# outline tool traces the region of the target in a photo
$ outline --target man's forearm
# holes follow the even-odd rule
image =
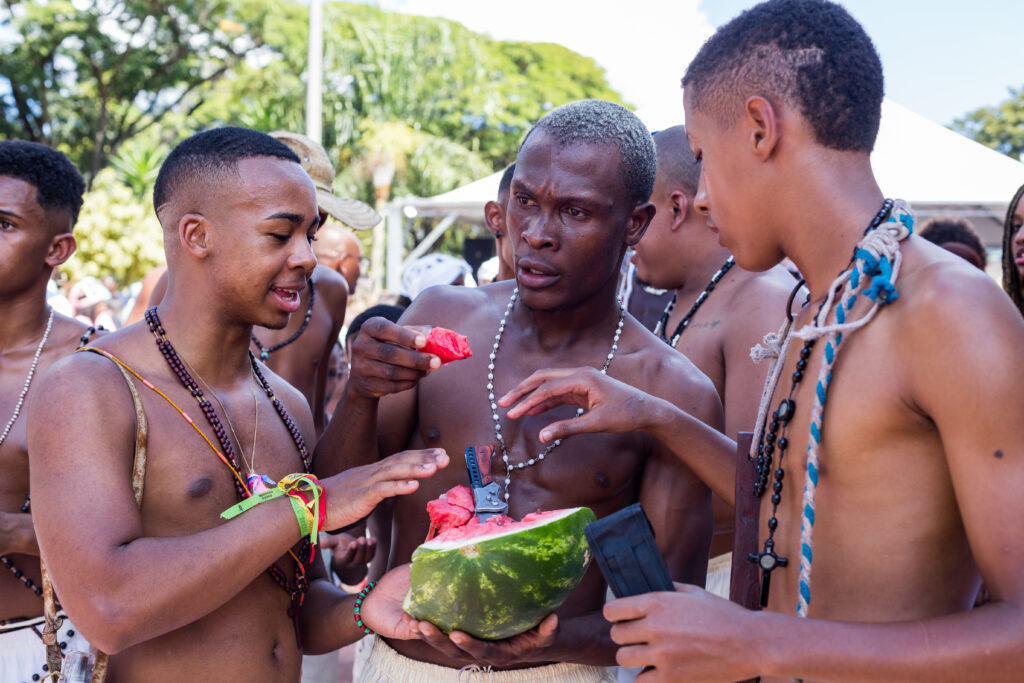
[[[0,554],[22,554],[38,556],[39,552],[32,523],[32,518],[30,514],[20,513],[0,513]]]
[[[302,625],[303,651],[307,654],[320,654],[327,653],[355,642],[364,636],[364,632],[356,626],[353,609],[355,605],[356,596],[345,593],[326,579],[312,581],[304,603]]]
[[[48,548],[46,535],[42,537],[44,550],[58,594],[81,628],[99,648],[108,652],[115,652],[189,624],[217,609],[236,596],[299,539],[299,528],[291,506],[285,497],[259,505],[227,523],[187,536],[139,538],[111,548],[99,548],[94,544],[88,553],[83,549],[90,546],[90,539],[82,539],[76,548]]]
[[[320,477],[332,476],[352,467],[375,462],[378,458],[377,433],[377,412],[380,399],[357,396],[346,387],[330,421],[314,452],[314,469]]]
[[[659,399],[650,413],[646,430],[686,464],[714,493],[731,505],[735,505],[736,443],[721,433],[667,401]]]
[[[579,616],[560,620],[555,641],[551,647],[537,653],[535,659],[538,663],[555,661],[600,666],[612,666],[616,665],[615,656],[617,647],[610,638],[610,624],[598,611]]]
[[[934,619],[888,624],[865,624],[802,619],[791,616],[762,613],[763,647],[752,648],[761,656],[761,674],[836,682],[869,680],[879,683],[925,680],[937,683],[975,680],[988,682],[1019,681],[1024,667],[1024,610],[1005,602],[995,602],[970,611]]]

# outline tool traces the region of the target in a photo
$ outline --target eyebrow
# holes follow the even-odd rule
[[[11,216],[20,220],[24,220],[23,216],[20,215],[12,211],[2,208],[0,208],[0,214]]]

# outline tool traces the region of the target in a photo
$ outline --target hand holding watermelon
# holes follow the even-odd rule
[[[355,395],[362,398],[374,399],[413,388],[419,380],[431,371],[440,367],[441,361],[431,354],[423,352],[422,348],[427,342],[427,333],[415,328],[397,325],[381,317],[369,319],[362,327],[351,346],[351,373],[345,388],[346,395]]]
[[[558,628],[558,617],[554,614],[550,614],[536,627],[523,633],[499,641],[477,639],[463,632],[455,631],[447,635],[428,621],[415,622],[414,626],[422,639],[447,656],[456,659],[471,659],[476,662],[498,667],[522,663],[526,661],[543,661],[548,658],[540,653],[554,645]]]
[[[361,607],[361,617],[368,626],[383,637],[405,640],[416,639],[420,637],[416,621],[402,610],[402,600],[408,589],[410,564],[404,564],[393,569],[381,577],[364,601]]]

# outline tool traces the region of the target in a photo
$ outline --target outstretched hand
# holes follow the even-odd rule
[[[540,441],[546,443],[581,433],[622,433],[643,430],[652,413],[652,405],[662,400],[599,372],[593,368],[553,369],[537,371],[499,399],[498,404],[509,409],[507,414],[512,420],[527,415],[536,415],[563,404],[577,405],[587,411],[581,416],[553,422],[540,431]]]
[[[447,454],[441,449],[403,451],[371,464],[350,469],[324,480],[327,507],[325,528],[329,530],[339,529],[355,523],[369,515],[381,501],[392,496],[409,494],[418,489],[418,480],[432,476],[438,469],[446,467],[449,462]]]
[[[426,334],[420,329],[400,326],[381,317],[369,319],[362,327],[351,346],[351,371],[346,386],[346,392],[352,392],[364,398],[377,398],[413,388],[419,380],[431,371],[440,367],[440,359],[436,356],[418,351],[426,342]]]
[[[463,632],[454,631],[447,636],[431,623],[424,621],[415,622],[415,626],[420,638],[447,656],[456,659],[468,660],[493,666],[505,666],[518,663],[536,661],[546,661],[543,652],[554,643],[558,628],[558,620],[556,614],[551,614],[537,626],[530,630],[503,640],[495,641],[477,639]]]
[[[706,683],[742,680],[759,676],[754,655],[761,636],[754,628],[757,614],[695,586],[675,583],[676,593],[656,592],[614,600],[604,606],[604,617],[612,622],[611,639],[620,646],[616,656],[617,663],[625,667],[642,667],[646,669],[636,680],[641,683],[670,683],[681,680]]]

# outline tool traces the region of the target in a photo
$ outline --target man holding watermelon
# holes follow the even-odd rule
[[[1024,667],[1024,442],[1024,321],[994,283],[970,265],[911,233],[913,222],[904,204],[883,197],[868,160],[880,124],[882,63],[865,31],[842,7],[822,0],[775,0],[754,7],[720,29],[703,47],[683,78],[687,131],[692,148],[703,164],[697,203],[742,268],[765,271],[788,255],[806,279],[809,301],[797,296],[780,334],[767,337],[754,355],[773,359],[752,452],[760,470],[747,490],[761,495],[758,552],[733,560],[756,562],[764,611],[749,611],[693,586],[615,601],[606,606],[621,665],[655,667],[638,681],[826,680],[831,681],[1019,681]],[[545,443],[590,432],[647,433],[667,444],[725,500],[734,500],[734,443],[687,414],[685,407],[588,370],[540,372],[499,401],[512,419],[568,402],[589,411],[577,420],[554,415],[540,434]],[[993,601],[973,608],[982,580]]]
[[[618,271],[626,248],[641,238],[655,210],[648,200],[655,175],[655,153],[650,134],[631,112],[607,102],[587,101],[566,105],[549,113],[528,134],[519,152],[511,185],[507,224],[515,261],[515,279],[477,288],[437,287],[419,296],[397,326],[379,319],[366,323],[354,344],[352,374],[339,407],[317,450],[317,468],[325,475],[407,448],[440,447],[461,454],[468,445],[495,456],[481,468],[494,477],[511,519],[521,519],[531,512],[588,506],[600,518],[639,500],[650,516],[660,548],[675,580],[703,585],[712,528],[710,492],[666,447],[644,434],[590,435],[548,447],[539,444],[538,433],[550,416],[508,420],[494,400],[539,368],[589,365],[654,394],[665,395],[716,429],[721,427],[721,405],[713,386],[690,362],[622,312],[616,297]],[[503,640],[487,641],[456,631],[449,636],[424,621],[419,624],[422,641],[374,640],[362,680],[457,680],[461,667],[490,668],[494,680],[606,680],[606,666],[614,664],[614,646],[600,611],[605,600],[605,583],[593,565],[562,607],[532,630]],[[456,485],[470,483],[464,470],[452,466],[423,484],[419,492],[395,503],[391,567],[405,563],[429,533],[425,504]],[[432,370],[416,339],[421,325],[451,328],[467,337],[474,356]],[[530,595],[515,591],[484,606],[472,585],[463,586],[466,609],[526,609]],[[522,583],[546,580],[523,566],[506,567]]]

